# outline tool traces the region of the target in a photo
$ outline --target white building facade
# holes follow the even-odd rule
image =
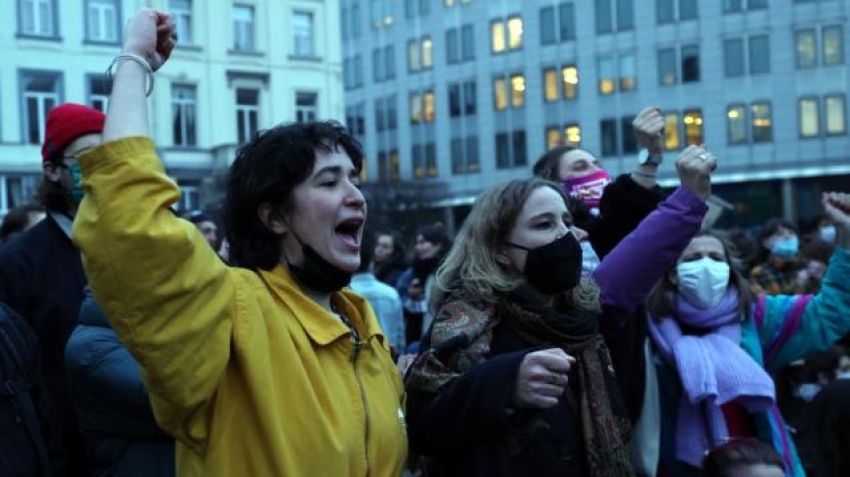
[[[156,76],[155,88],[150,98],[152,134],[169,174],[176,179],[184,191],[181,210],[200,208],[221,198],[217,179],[233,158],[236,148],[260,129],[284,122],[344,117],[339,2],[320,0],[5,0],[0,3],[0,52],[4,61],[0,65],[0,214],[32,197],[41,175],[40,147],[47,112],[58,103],[75,102],[105,110],[109,93],[104,74],[113,57],[119,53],[123,24],[143,5],[170,12],[177,24],[178,44],[170,60]]]
[[[369,158],[368,177],[382,190],[417,188],[435,206],[463,206],[488,185],[529,174],[533,162],[554,143],[574,143],[596,154],[612,175],[633,169],[637,151],[630,120],[649,104],[662,108],[667,118],[667,153],[660,177],[667,186],[675,183],[674,160],[681,149],[692,143],[705,143],[720,159],[715,191],[734,204],[742,223],[755,223],[771,216],[804,217],[819,211],[819,190],[850,190],[850,141],[847,123],[848,62],[847,40],[850,0],[382,0],[341,0],[347,124],[362,139]]]

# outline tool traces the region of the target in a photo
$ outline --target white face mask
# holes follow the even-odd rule
[[[681,296],[693,306],[703,309],[710,309],[719,303],[727,290],[730,274],[729,264],[705,257],[699,260],[680,263],[677,267],[678,289]]]
[[[835,243],[837,236],[837,231],[835,227],[831,225],[820,228],[819,233],[820,238],[825,242],[830,243]]]

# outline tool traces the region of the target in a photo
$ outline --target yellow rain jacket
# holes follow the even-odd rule
[[[352,321],[363,342],[355,343],[343,322],[304,295],[283,267],[260,273],[224,265],[191,223],[177,218],[168,208],[179,199],[179,188],[166,175],[149,138],[130,138],[103,144],[80,159],[86,194],[74,223],[73,235],[83,254],[88,280],[115,330],[143,367],[155,417],[160,426],[177,439],[177,469],[180,476],[399,476],[406,457],[407,444],[402,407],[403,387],[372,309],[363,298],[347,290],[332,295],[334,306]]]

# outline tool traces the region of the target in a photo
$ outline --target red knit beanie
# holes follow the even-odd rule
[[[98,134],[102,132],[106,116],[101,112],[83,105],[71,103],[66,103],[52,109],[48,115],[46,123],[45,138],[42,150],[43,164],[47,164],[56,153],[64,149],[77,138],[89,134]]]

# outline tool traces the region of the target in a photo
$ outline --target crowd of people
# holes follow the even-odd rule
[[[11,476],[210,475],[399,476],[405,473],[432,476],[850,476],[850,230],[850,193],[823,193],[823,213],[800,228],[781,218],[747,230],[715,231],[706,220],[714,170],[723,164],[705,145],[688,145],[674,160],[680,185],[668,194],[655,180],[663,158],[663,116],[657,108],[645,108],[632,123],[641,149],[633,171],[613,179],[590,152],[566,145],[545,152],[526,175],[488,188],[477,199],[455,237],[439,224],[424,224],[408,238],[396,230],[370,230],[367,203],[358,186],[364,152],[344,127],[332,121],[276,126],[260,132],[239,150],[229,171],[221,220],[202,212],[174,213],[180,189],[167,175],[150,136],[146,94],[175,45],[173,20],[165,13],[143,8],[128,23],[121,52],[110,66],[112,90],[107,114],[71,102],[55,107],[47,117],[38,203],[7,214],[0,233],[0,474]]]

